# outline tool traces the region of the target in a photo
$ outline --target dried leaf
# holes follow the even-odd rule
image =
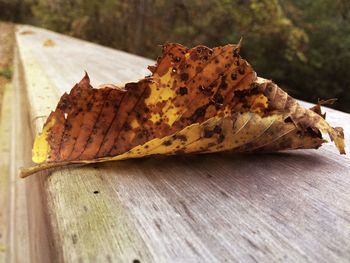
[[[35,34],[35,32],[31,30],[24,30],[19,33],[22,35],[30,35]]]
[[[178,44],[168,44],[163,47],[163,52],[156,65],[148,67],[153,75],[136,82],[127,83],[122,87],[106,85],[94,90],[87,75],[67,94],[63,94],[56,109],[48,118],[41,133],[36,136],[33,151],[33,161],[39,165],[22,171],[22,177],[44,169],[75,163],[90,163],[141,157],[160,154],[165,155],[188,153],[208,153],[226,151],[237,152],[276,151],[290,149],[318,148],[325,141],[321,135],[326,132],[342,154],[344,154],[344,137],[342,128],[332,128],[324,119],[320,109],[321,102],[311,109],[306,109],[271,81],[257,77],[251,65],[239,55],[240,45],[228,45],[211,49],[201,45],[191,49]]]
[[[56,45],[54,41],[51,39],[47,39],[43,42],[43,46],[46,47],[52,47]]]

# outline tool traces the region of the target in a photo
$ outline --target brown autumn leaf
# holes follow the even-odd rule
[[[19,33],[22,35],[30,35],[35,34],[35,32],[31,30],[24,30]]]
[[[43,42],[43,46],[46,47],[52,47],[56,45],[56,43],[51,39],[47,39]]]
[[[227,151],[234,152],[281,151],[279,150],[317,148],[326,141],[321,135],[327,132],[341,154],[345,154],[344,147],[344,137],[342,128],[332,128],[321,115],[320,106],[323,102],[310,109],[306,109],[271,81],[258,77],[250,64],[239,55],[240,45],[228,45],[211,49],[204,46],[198,46],[190,49],[178,44],[165,44],[163,48],[163,55],[157,59],[157,65],[148,67],[153,74],[137,82],[131,82],[119,87],[112,85],[106,85],[96,89],[92,87],[87,74],[69,93],[62,96],[55,111],[50,114],[41,133],[36,136],[33,151],[33,161],[38,165],[21,171],[23,177],[44,169],[75,163],[90,163],[141,157],[160,154],[169,155],[188,153],[207,153]]]

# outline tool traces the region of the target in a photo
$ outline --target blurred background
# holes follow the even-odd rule
[[[348,75],[350,70],[350,0],[185,0],[170,1],[163,0],[0,0],[0,20],[31,24],[147,57],[154,59],[161,53],[158,45],[168,42],[178,42],[190,47],[201,43],[210,47],[230,43],[237,43],[242,35],[244,39],[242,54],[253,66],[259,76],[274,80],[294,97],[316,103],[318,98],[324,99],[336,97],[338,101],[333,107],[350,113],[350,79]]]

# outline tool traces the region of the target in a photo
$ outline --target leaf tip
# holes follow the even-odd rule
[[[79,85],[87,85],[85,84],[89,85],[90,83],[90,78],[86,70],[85,71],[84,70],[85,74],[81,81],[80,80]]]
[[[346,154],[345,149],[344,133],[343,128],[339,127],[335,127],[333,128],[335,132],[335,136],[333,136],[332,141],[333,139],[336,146],[339,151],[340,154]]]

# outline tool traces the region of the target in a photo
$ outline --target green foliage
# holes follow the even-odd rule
[[[190,47],[199,44],[214,46],[236,42],[243,36],[243,54],[252,64],[260,76],[272,79],[298,98],[315,102],[320,98],[339,97],[339,102],[335,105],[340,109],[350,112],[350,78],[347,78],[346,72],[350,67],[350,0],[205,0],[179,0],[175,1],[159,0],[37,0],[17,1],[22,5],[21,10],[32,10],[19,17],[25,21],[29,20],[38,25],[64,33],[130,52],[153,58],[160,52],[158,45],[168,42],[178,42]],[[9,3],[16,0],[0,0],[0,5],[5,2]]]
[[[288,75],[275,79],[280,81],[291,90],[294,96],[311,101],[315,101],[319,98],[327,98],[334,97],[338,98],[337,108],[350,112],[350,80],[347,76],[350,65],[350,2],[347,0],[301,0],[297,1],[286,1],[285,7],[286,13],[297,26],[304,29],[309,38],[309,42],[304,51],[306,57],[306,61],[296,61],[292,63],[283,65]]]
[[[4,77],[10,80],[12,77],[12,69],[9,67],[5,67],[7,68],[0,69],[0,76]]]
[[[281,55],[291,61],[294,55],[303,58],[303,53],[298,50],[301,41],[307,41],[307,37],[301,29],[296,28],[284,14],[277,0],[253,0],[249,1],[239,0],[209,0],[205,1],[199,0],[177,1],[155,0],[135,0],[126,2],[122,1],[102,0],[82,0],[78,1],[62,0],[39,0],[32,5],[33,13],[40,25],[62,32],[126,50],[132,52],[152,57],[159,53],[157,46],[166,42],[175,41],[190,46],[201,44],[213,46],[230,42],[237,42],[242,35],[247,39],[247,43],[253,42],[255,46],[263,39],[267,40],[273,38],[274,43],[283,45]],[[263,52],[267,45],[262,45],[262,51],[257,52]]]

